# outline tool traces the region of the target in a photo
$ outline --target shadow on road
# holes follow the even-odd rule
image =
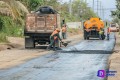
[[[62,51],[58,51],[56,52],[63,53],[76,54],[112,54],[114,52],[112,51],[100,50],[73,50],[69,51],[61,50]]]

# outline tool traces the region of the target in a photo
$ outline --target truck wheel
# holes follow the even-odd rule
[[[89,40],[89,37],[87,37],[87,40]]]
[[[25,38],[25,48],[35,48],[35,44],[34,39],[30,37],[31,38]]]

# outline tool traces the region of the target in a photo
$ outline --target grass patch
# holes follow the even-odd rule
[[[8,36],[4,33],[0,33],[0,43],[3,42],[8,42],[7,37],[5,36]]]
[[[23,31],[23,25],[18,21],[14,20],[10,17],[6,16],[0,16],[0,43],[3,42],[8,42],[6,37],[8,36],[17,37],[23,37],[23,33],[24,29]]]

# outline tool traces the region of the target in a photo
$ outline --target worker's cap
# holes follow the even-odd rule
[[[60,32],[60,28],[56,28],[57,31]]]

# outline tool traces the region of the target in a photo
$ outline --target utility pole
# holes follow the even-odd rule
[[[87,3],[87,0],[85,0],[85,3]]]
[[[103,21],[104,19],[104,9],[102,5],[102,11]]]
[[[99,9],[98,5],[99,7],[99,0],[97,0],[97,14],[99,17],[98,9]]]
[[[93,1],[93,12],[94,10],[94,0]]]
[[[87,8],[88,4],[87,5],[87,0],[85,0],[86,6],[84,10],[85,11],[85,15],[87,14],[87,10],[86,12]]]
[[[102,16],[102,4],[100,0],[100,16]]]
[[[69,0],[69,5],[70,3],[69,8],[69,14],[72,15],[72,0]]]

